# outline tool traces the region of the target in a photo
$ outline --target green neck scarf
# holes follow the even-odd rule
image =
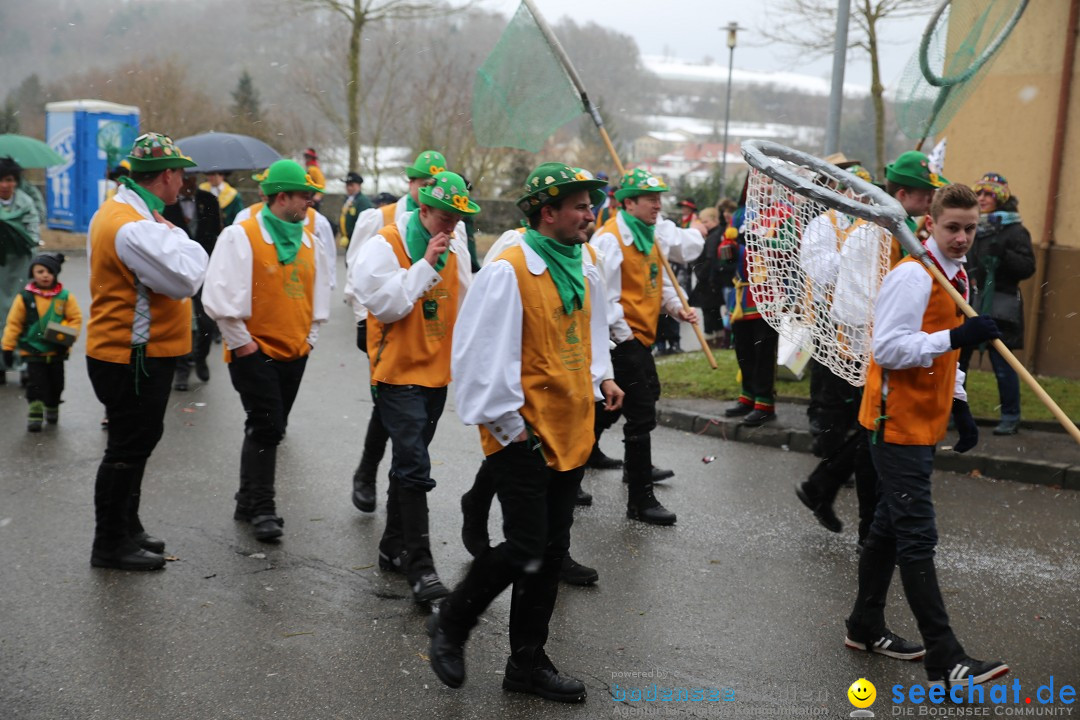
[[[564,311],[568,315],[583,307],[585,292],[585,282],[582,264],[582,245],[566,245],[548,237],[530,228],[524,233],[524,241],[544,260],[562,302]]]
[[[268,206],[264,205],[260,213],[264,226],[272,239],[280,262],[287,265],[294,261],[298,253],[303,240],[304,227],[302,222],[294,223],[280,219],[271,212]]]
[[[144,201],[151,213],[156,212],[161,213],[165,207],[164,201],[146,189],[135,182],[131,177],[125,176],[120,176],[119,182],[130,189],[135,193]]]
[[[405,241],[410,259],[415,263],[422,259],[426,253],[431,234],[422,224],[419,211],[411,213],[407,226]],[[445,265],[449,250],[449,248],[437,258],[434,268],[439,273]]]
[[[420,208],[417,202],[413,200],[411,193],[407,192],[405,198],[406,211],[411,212],[417,211]]]
[[[630,229],[633,236],[633,244],[639,251],[646,255],[650,254],[655,241],[655,226],[646,224],[629,213],[624,210],[620,210],[620,215]]]

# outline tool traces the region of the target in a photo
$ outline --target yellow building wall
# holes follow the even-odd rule
[[[1046,241],[1046,213],[1070,0],[1033,0],[987,71],[982,81],[940,135],[948,139],[944,174],[953,182],[971,184],[987,171],[1003,174],[1020,202],[1019,209],[1039,257],[1039,245]],[[1071,95],[1061,178],[1053,232],[1053,246],[1046,255],[1046,276],[1043,292],[1036,372],[1080,378],[1080,53],[1070,75]],[[1033,280],[1022,284],[1029,328],[1035,321]],[[1016,353],[1032,369],[1025,352]]]

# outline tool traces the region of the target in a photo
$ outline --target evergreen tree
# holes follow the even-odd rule
[[[249,73],[245,69],[238,82],[236,89],[232,92],[233,104],[230,109],[233,120],[232,125],[243,133],[260,137],[265,134],[262,124],[263,122],[259,94]]]
[[[9,93],[0,111],[0,134],[17,134],[20,128],[19,123],[17,103],[10,93]]]

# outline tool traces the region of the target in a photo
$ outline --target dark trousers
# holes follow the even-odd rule
[[[937,542],[936,518],[931,493],[931,476],[935,448],[931,446],[908,446],[879,442],[871,444],[871,455],[879,476],[880,497],[872,526],[859,562],[859,589],[854,609],[848,620],[848,631],[875,639],[885,627],[884,608],[894,566],[898,565],[908,603],[917,621],[926,649],[925,664],[927,668],[947,668],[963,655],[963,649],[952,631],[938,582],[933,558]]]
[[[132,463],[147,460],[163,434],[164,416],[168,405],[172,377],[177,358],[144,358],[137,362],[133,352],[132,362],[128,364],[111,363],[87,357],[88,374],[97,398],[105,407],[108,420],[107,443],[103,463]]]
[[[1008,363],[991,345],[986,348],[997,382],[1000,406],[1001,420],[1017,421],[1021,417],[1020,394],[1020,383],[1018,374]],[[962,349],[958,363],[961,371],[967,372],[976,347],[969,346]]]
[[[680,347],[680,328],[678,320],[666,314],[659,315],[656,338],[656,344],[659,350],[668,350]]]
[[[28,379],[26,390],[26,398],[28,402],[42,401],[47,408],[58,408],[65,385],[64,359],[59,356],[45,356],[40,358],[30,358],[26,364]]]
[[[620,416],[625,416],[624,439],[630,439],[648,435],[656,426],[656,404],[660,397],[661,387],[654,360],[649,349],[634,337],[617,345],[611,352],[614,380],[625,393],[623,405],[620,411],[602,411],[602,404],[598,404],[594,428],[596,437],[616,422]]]
[[[193,331],[192,351],[187,355],[179,359],[176,368],[176,377],[178,381],[186,382],[190,374],[191,367],[196,364],[205,363],[213,343],[214,335],[217,329],[216,324],[206,313],[201,300],[201,290],[192,298],[195,320]]]
[[[432,388],[415,385],[392,385],[381,383],[377,386],[375,402],[382,424],[392,441],[392,454],[388,494],[386,527],[380,543],[380,551],[389,557],[398,557],[403,549],[406,553],[406,575],[411,583],[434,568],[429,536],[427,494],[437,484],[430,476],[430,460],[428,449],[443,411],[447,394],[446,387]]]
[[[233,353],[229,367],[230,376],[233,386],[239,394],[246,414],[244,435],[263,445],[276,447],[285,435],[288,419],[302,380],[308,357],[287,361],[273,360],[259,350],[249,355],[238,358]]]
[[[276,451],[285,434],[289,416],[301,383],[308,357],[287,361],[273,360],[259,350],[249,355],[237,358],[234,352],[228,367],[233,386],[240,395],[245,412],[245,436],[241,451],[240,486],[235,498],[240,512],[254,518],[276,514],[275,495]]]
[[[813,500],[832,505],[842,484],[854,473],[858,502],[859,524],[858,536],[860,543],[865,541],[876,511],[878,495],[877,476],[870,453],[867,434],[857,421],[862,395],[862,389],[851,385],[831,372],[824,366],[819,366],[825,373],[819,377],[819,404],[817,416],[824,431],[814,440],[814,452],[822,460],[810,475],[804,488]]]
[[[546,643],[550,618],[555,604],[562,561],[568,554],[576,491],[583,475],[583,468],[562,472],[549,469],[538,451],[529,449],[527,441],[511,444],[486,459],[488,470],[495,480],[497,494],[502,510],[505,541],[475,559],[466,576],[442,606],[440,624],[449,636],[463,642],[481,614],[506,587],[513,585],[509,629],[512,656],[532,658]]]
[[[737,321],[732,324],[736,357],[742,377],[740,402],[747,404],[752,403],[763,409],[772,409],[775,399],[775,381],[778,340],[778,333],[762,318]]]
[[[97,397],[105,407],[108,420],[106,450],[95,479],[95,507],[96,521],[94,547],[96,552],[137,549],[129,539],[143,530],[138,516],[142,480],[147,460],[163,434],[164,416],[167,409],[176,358],[139,358],[133,351],[130,364],[111,363],[87,357],[88,375]]]

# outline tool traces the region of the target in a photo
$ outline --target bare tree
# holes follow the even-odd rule
[[[924,16],[937,0],[852,0],[852,26],[849,30],[849,48],[864,51],[869,57],[871,68],[871,94],[875,118],[876,176],[883,177],[885,160],[885,130],[886,116],[879,54],[882,22]],[[836,0],[774,0],[769,9],[770,25],[762,28],[763,34],[770,39],[796,48],[813,56],[822,57],[831,53],[835,36]]]
[[[471,6],[471,2],[453,8],[448,3],[423,0],[292,0],[285,5],[299,12],[319,11],[328,13],[339,21],[344,21],[348,36],[348,49],[345,59],[346,77],[344,86],[346,110],[345,134],[348,141],[350,167],[357,167],[359,162],[360,128],[361,49],[364,38],[363,33],[370,26],[387,22],[448,15]]]

